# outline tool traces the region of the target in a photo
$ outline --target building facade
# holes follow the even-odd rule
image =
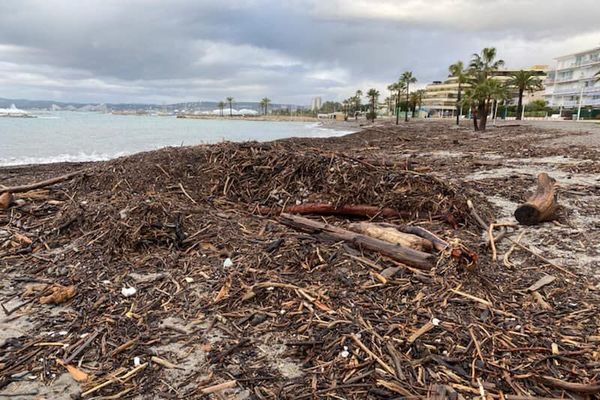
[[[600,82],[594,81],[599,77],[595,76],[600,70],[600,46],[593,49],[556,58],[556,62],[554,70],[550,71],[546,83],[546,89],[544,97],[549,106],[564,109],[570,109],[574,110],[584,107],[600,108]]]
[[[458,85],[457,78],[453,77],[449,77],[448,79],[442,82],[438,80],[426,86],[422,106],[429,111],[429,115],[434,116],[456,116],[456,106],[458,91]],[[526,70],[535,72],[540,80],[544,83],[548,66],[546,65],[535,65],[526,69]],[[523,104],[527,104],[532,101],[543,98],[544,89],[530,93],[525,93],[523,97]],[[494,73],[496,79],[504,82],[510,80],[511,76],[517,70],[499,70]],[[516,93],[511,93],[513,105],[517,102]],[[470,85],[462,84],[463,95],[465,90]]]
[[[321,97],[316,97],[314,98],[313,98],[311,106],[311,111],[317,111],[321,108],[322,104],[322,102]]]
[[[444,82],[436,81],[426,86],[422,101],[422,108],[428,110],[430,116],[450,116],[455,115],[458,90],[458,85],[457,78],[451,77]]]

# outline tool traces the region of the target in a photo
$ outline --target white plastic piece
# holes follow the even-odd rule
[[[131,287],[123,287],[121,291],[122,295],[125,297],[129,297],[135,295],[137,291],[135,288]]]

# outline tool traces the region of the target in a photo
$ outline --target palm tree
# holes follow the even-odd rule
[[[593,76],[597,77],[595,79],[595,82],[600,82],[600,71],[599,71]]]
[[[457,78],[458,88],[456,107],[457,116],[456,117],[456,125],[459,125],[460,120],[460,116],[462,113],[461,101],[461,97],[462,85],[467,82],[468,75],[468,71],[464,67],[463,61],[458,61],[450,66],[449,67],[450,76]]]
[[[480,54],[473,54],[469,67],[469,76],[468,81],[471,87],[469,99],[475,104],[471,104],[472,108],[475,107],[476,111],[473,115],[474,118],[479,118],[479,124],[474,120],[474,129],[483,131],[486,129],[487,119],[489,113],[492,100],[488,95],[490,87],[487,82],[494,80],[493,75],[500,67],[504,65],[504,60],[496,60],[496,48],[484,48]]]
[[[417,80],[410,71],[405,71],[400,78],[400,81],[404,83],[406,91],[406,99],[407,105],[409,102],[409,91],[410,83],[414,83],[418,81]],[[405,115],[405,122],[408,122],[408,108],[407,111]]]
[[[380,96],[380,92],[373,88],[371,88],[367,93],[368,98],[369,96],[371,106],[370,119],[374,122],[376,115],[375,109],[378,97]]]
[[[361,91],[360,89],[355,92],[354,100],[355,108],[355,119],[357,119],[358,115],[359,110],[360,112],[361,104],[361,98],[363,95],[362,89]]]
[[[227,97],[226,99],[229,105],[230,116],[232,116],[232,104],[234,100],[234,98],[232,97]]]
[[[395,115],[395,111],[398,100],[396,96],[397,89],[398,85],[397,81],[396,83],[393,83],[387,86],[387,88],[390,92],[390,101],[391,99],[394,103],[393,112],[392,110],[392,115]],[[391,110],[391,105],[389,107]]]
[[[420,110],[424,93],[426,91],[422,89],[418,89],[420,90],[415,91],[410,94],[410,103],[412,107],[412,116],[414,119],[417,108]]]
[[[511,79],[506,83],[518,89],[518,100],[516,116],[516,120],[521,120],[522,111],[523,105],[523,95],[526,90],[530,92],[542,89],[542,84],[541,79],[537,78],[536,73],[532,71],[527,71],[521,70],[515,72],[511,74]]]
[[[220,116],[223,117],[223,110],[225,106],[225,103],[222,101],[221,100],[218,104],[218,108],[220,109]]]
[[[394,110],[393,115],[396,114],[396,125],[398,125],[399,113],[399,108],[401,95],[405,88],[405,83],[399,79],[400,80],[396,82],[391,84],[387,87],[392,93],[391,97],[394,103]]]
[[[265,97],[260,102],[260,104],[262,108],[264,111],[264,115],[267,115],[268,111],[268,106],[271,102],[271,100],[269,98]]]

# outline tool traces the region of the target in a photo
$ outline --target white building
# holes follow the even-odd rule
[[[545,83],[546,89],[544,97],[550,107],[558,107],[562,109],[571,109],[575,111],[581,107],[586,107],[591,106],[595,108],[600,108],[600,82],[594,82],[599,77],[594,75],[600,71],[600,47],[556,58],[556,64],[554,70],[549,72],[548,77]]]
[[[311,110],[313,111],[317,111],[321,108],[322,104],[321,97],[316,97],[312,99]]]

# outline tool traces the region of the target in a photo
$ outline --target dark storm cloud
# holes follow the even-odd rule
[[[555,56],[595,45],[600,41],[597,24],[600,7],[596,1],[582,0],[572,5],[556,1],[507,0],[491,2],[475,0],[403,1],[327,1],[295,0],[284,2],[261,0],[217,4],[211,1],[106,0],[60,1],[23,0],[0,2],[0,97],[28,97],[91,101],[176,101],[219,99],[231,94],[241,100],[254,100],[267,95],[277,102],[306,103],[315,95],[340,99],[353,93],[356,88],[378,87],[381,91],[405,69],[413,70],[421,82],[444,78],[447,65],[486,46],[495,46],[509,65],[524,66],[535,63],[547,63]]]

